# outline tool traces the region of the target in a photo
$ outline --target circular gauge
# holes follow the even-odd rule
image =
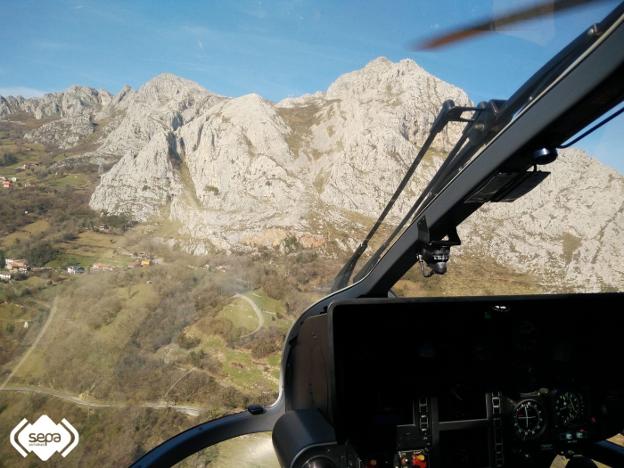
[[[542,405],[536,400],[529,399],[520,402],[516,407],[513,414],[513,423],[516,434],[521,440],[533,440],[540,436],[544,429],[545,425],[544,411]]]
[[[583,417],[584,409],[583,400],[579,394],[571,392],[563,392],[556,397],[555,404],[555,414],[558,424],[562,426],[566,426],[578,421]]]

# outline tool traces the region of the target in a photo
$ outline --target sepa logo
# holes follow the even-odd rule
[[[34,424],[30,424],[24,417],[10,433],[10,441],[13,446],[23,457],[27,457],[28,453],[33,452],[43,461],[48,460],[55,452],[59,452],[64,458],[78,445],[79,439],[79,435],[77,431],[65,418],[60,423],[56,424],[46,415],[42,415]]]

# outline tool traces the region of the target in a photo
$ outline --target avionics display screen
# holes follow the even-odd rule
[[[359,300],[333,304],[329,310],[330,337],[333,369],[331,375],[337,437],[362,440],[362,445],[375,442],[370,434],[374,427],[391,445],[396,424],[412,424],[414,402],[421,396],[440,396],[440,420],[476,419],[485,418],[484,392],[492,391],[524,391],[523,386],[550,385],[582,381],[607,384],[609,379],[620,379],[611,369],[618,368],[617,360],[621,329],[615,311],[624,298],[622,294],[598,295],[423,299]]]

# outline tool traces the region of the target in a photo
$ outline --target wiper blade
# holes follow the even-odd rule
[[[456,106],[452,100],[448,100],[443,103],[441,110],[431,126],[428,136],[397,188],[380,215],[364,239],[357,248],[349,259],[341,269],[335,278],[332,287],[332,292],[341,289],[347,285],[356,265],[358,261],[366,250],[370,241],[377,231],[391,210],[429,149],[435,138],[445,127],[450,121],[463,122],[472,122],[472,118],[467,118],[463,117],[463,112],[478,111],[479,109],[468,107]]]

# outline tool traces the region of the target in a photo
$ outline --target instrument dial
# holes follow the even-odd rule
[[[555,415],[557,420],[557,424],[561,426],[567,426],[580,420],[581,420],[584,413],[584,406],[582,397],[579,394],[571,392],[563,392],[556,397],[555,404]]]
[[[545,423],[544,410],[541,404],[537,400],[529,399],[520,402],[514,410],[513,417],[513,423],[516,435],[523,441],[533,440],[539,437],[542,433],[545,427]]]

